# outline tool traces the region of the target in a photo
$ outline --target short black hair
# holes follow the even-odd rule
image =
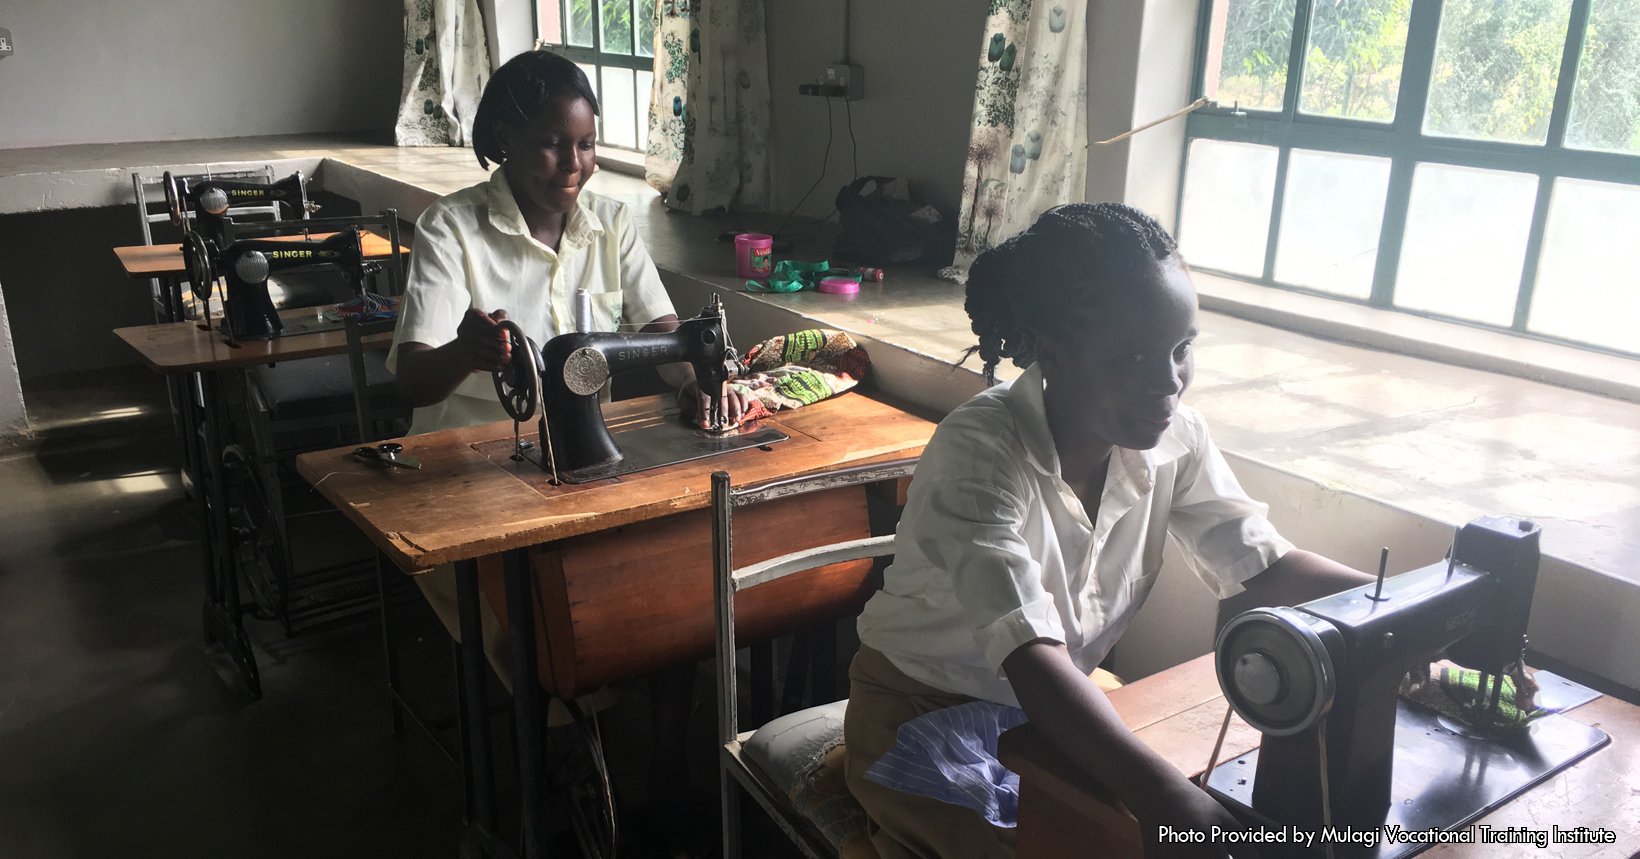
[[[586,99],[595,116],[600,113],[596,94],[585,74],[573,61],[547,50],[525,51],[512,58],[495,71],[485,88],[475,114],[472,131],[472,147],[481,166],[488,167],[490,160],[500,164],[504,159],[496,134],[496,126],[502,122],[517,129],[537,115],[555,97],[568,95]]]
[[[1136,208],[1119,203],[1071,203],[1047,210],[1030,228],[981,253],[971,266],[967,281],[965,307],[980,344],[967,352],[981,354],[987,386],[995,383],[994,371],[1002,358],[1009,358],[1016,366],[1027,367],[1036,360],[1036,338],[1039,333],[1071,335],[1079,321],[1088,319],[1114,290],[1145,282],[1178,253],[1176,242],[1154,218]]]

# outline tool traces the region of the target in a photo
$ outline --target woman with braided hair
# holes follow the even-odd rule
[[[1111,790],[1140,820],[1147,856],[1223,856],[1223,844],[1158,844],[1157,830],[1238,826],[1229,814],[1125,728],[1091,676],[1155,584],[1166,538],[1173,536],[1196,574],[1218,596],[1259,604],[1293,604],[1356,586],[1371,578],[1285,541],[1241,488],[1211,440],[1201,415],[1179,402],[1192,377],[1198,301],[1175,242],[1153,218],[1124,204],[1069,204],[1045,212],[1031,228],[981,255],[970,269],[966,304],[989,381],[1003,358],[1026,369],[1016,381],[995,385],[950,413],[940,425],[920,461],[897,534],[895,560],[858,622],[862,648],[852,666],[844,755],[847,783],[870,817],[869,838],[882,858],[1011,856],[1018,783],[994,760],[998,733],[1028,719],[1077,766]]]

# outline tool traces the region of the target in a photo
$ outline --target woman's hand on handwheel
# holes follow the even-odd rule
[[[507,333],[499,324],[508,318],[504,309],[488,314],[475,308],[469,308],[458,325],[456,341],[461,350],[464,362],[475,372],[495,372],[501,370],[511,358],[511,346]]]

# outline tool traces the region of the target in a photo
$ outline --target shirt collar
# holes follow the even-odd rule
[[[491,224],[502,233],[534,239],[512,193],[503,166],[492,171],[486,185],[487,208]],[[604,232],[604,226],[599,218],[583,201],[578,199],[576,207],[569,214],[561,241],[577,245],[586,244],[592,235]]]
[[[1044,384],[1040,365],[1033,363],[1009,388],[1005,396],[1007,405],[1014,418],[1027,457],[1034,467],[1049,475],[1060,476],[1060,462],[1047,421],[1043,396]],[[1112,454],[1136,465],[1142,463],[1147,472],[1187,454],[1189,448],[1169,431],[1164,432],[1158,445],[1150,450],[1136,451],[1118,448]]]

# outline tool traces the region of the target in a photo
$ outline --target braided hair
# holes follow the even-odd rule
[[[1072,335],[1075,323],[1093,313],[1123,285],[1147,278],[1178,253],[1176,242],[1154,218],[1135,208],[1119,203],[1071,203],[1048,210],[1028,229],[981,253],[971,266],[967,282],[965,307],[980,342],[963,357],[978,352],[983,361],[986,385],[995,385],[995,369],[1004,357],[1023,369],[1035,361],[1037,337],[1042,334]]]
[[[532,50],[515,56],[497,69],[486,85],[474,117],[472,136],[472,147],[481,166],[488,167],[490,161],[501,163],[507,154],[501,149],[496,132],[497,125],[503,123],[517,129],[537,115],[553,98],[566,95],[582,98],[590,105],[594,115],[599,115],[599,104],[595,92],[585,74],[574,62],[558,54],[544,50]]]

